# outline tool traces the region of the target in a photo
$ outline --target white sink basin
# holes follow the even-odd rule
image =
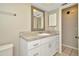
[[[38,34],[38,36],[47,36],[51,34],[46,33],[40,33],[42,34]]]

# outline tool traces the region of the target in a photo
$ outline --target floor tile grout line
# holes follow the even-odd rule
[[[72,54],[76,52],[73,52],[75,50],[68,47],[64,47],[64,49],[62,49],[62,54],[57,53],[57,54],[54,54],[58,56],[66,56],[67,55],[67,56],[73,56]],[[68,54],[64,55],[65,53],[63,54],[64,50],[66,50],[66,48],[69,48],[70,51],[69,52]],[[57,55],[57,54],[59,54],[59,55]],[[74,56],[76,56],[74,55]]]

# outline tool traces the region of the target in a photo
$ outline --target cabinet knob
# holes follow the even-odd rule
[[[77,39],[79,39],[79,37],[77,36],[74,37]]]
[[[40,45],[37,43],[32,46],[35,46]]]
[[[32,56],[36,56],[40,54],[39,53],[36,53]]]

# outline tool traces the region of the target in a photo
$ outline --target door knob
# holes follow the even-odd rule
[[[79,39],[79,37],[77,36],[74,37],[77,39]]]

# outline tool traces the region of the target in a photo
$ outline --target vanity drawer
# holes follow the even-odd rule
[[[48,42],[52,40],[50,39],[53,39],[52,35],[51,37],[48,37],[40,39],[40,44],[43,44]]]
[[[40,47],[36,48],[33,49],[28,51],[28,56],[40,56],[41,55],[40,52]]]
[[[57,40],[58,41],[59,36],[57,34],[56,36],[52,36],[40,39],[40,44],[44,44],[48,42],[51,42],[53,40]]]
[[[27,48],[30,49],[34,48],[40,45],[40,40],[34,40],[36,41],[27,42]]]

